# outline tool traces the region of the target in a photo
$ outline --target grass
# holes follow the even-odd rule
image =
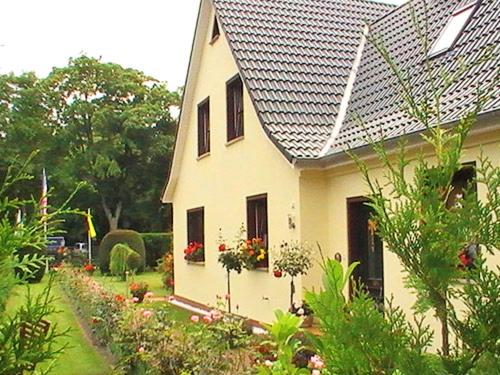
[[[131,276],[128,278],[127,282],[123,281],[118,278],[114,276],[108,276],[97,274],[93,275],[95,279],[108,289],[114,293],[123,295],[128,297],[129,295],[128,284],[133,281],[140,282],[146,282],[149,287],[149,291],[153,292],[155,297],[165,297],[170,294],[168,290],[164,288],[161,278],[161,274],[156,272],[145,272],[140,274]]]
[[[54,285],[53,292],[57,299],[55,303],[55,308],[60,312],[50,317],[51,324],[57,324],[60,330],[70,329],[68,335],[59,339],[58,344],[62,345],[67,342],[70,346],[64,353],[59,356],[54,367],[50,372],[51,375],[103,375],[111,373],[111,369],[109,364],[105,358],[100,354],[88,339],[78,323],[78,319],[73,310],[69,301],[58,287]],[[27,286],[21,286],[16,288],[14,293],[9,300],[7,306],[7,313],[13,313],[18,307],[24,303]],[[41,283],[31,285],[32,294],[39,294],[47,284],[47,277]]]
[[[154,272],[145,272],[140,274],[132,276],[127,281],[123,281],[113,276],[108,276],[97,274],[94,275],[95,280],[101,283],[105,287],[115,293],[130,297],[128,288],[128,284],[133,281],[140,282],[146,282],[149,287],[149,291],[153,292],[155,298],[164,297],[169,295],[170,291],[164,288],[161,278],[161,274]],[[172,305],[164,301],[157,301],[149,302],[145,301],[144,306],[149,306],[154,309],[155,308],[161,307],[168,310],[172,319],[180,322],[184,321],[188,322],[192,313],[188,311]]]

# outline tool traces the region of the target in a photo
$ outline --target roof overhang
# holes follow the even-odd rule
[[[305,170],[306,169],[329,169],[355,163],[347,150],[327,155],[321,158],[311,159],[298,159],[294,160],[294,166],[299,169]],[[480,126],[474,125],[469,134],[472,136],[478,135],[500,129],[500,110],[495,110],[483,113],[477,116],[477,122],[480,122]],[[420,131],[405,135],[408,150],[423,146],[425,143],[422,137],[425,131]],[[371,145],[369,144],[349,150],[362,160],[374,158],[376,156]],[[397,150],[401,137],[395,137],[384,142],[386,149],[393,153]],[[453,127],[458,121],[454,121],[443,125],[445,127]]]

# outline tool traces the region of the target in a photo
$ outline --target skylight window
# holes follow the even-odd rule
[[[430,50],[429,55],[432,56],[439,54],[448,50],[453,46],[466,26],[477,7],[478,2],[474,2],[455,10],[447,24]]]

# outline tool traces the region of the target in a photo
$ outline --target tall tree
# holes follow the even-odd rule
[[[118,64],[104,63],[90,57],[82,56],[71,60],[67,67],[54,69],[44,81],[47,105],[52,109],[52,122],[56,130],[57,137],[66,149],[66,154],[63,174],[81,180],[87,181],[92,189],[98,196],[110,230],[118,229],[123,212],[127,210],[149,190],[152,185],[165,178],[167,165],[174,139],[174,121],[168,109],[177,104],[180,96],[167,90],[166,86],[136,70],[124,68]],[[158,197],[158,207],[161,184],[154,193]],[[161,166],[158,165],[158,159],[165,163]]]

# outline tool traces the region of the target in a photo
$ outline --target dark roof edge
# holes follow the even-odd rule
[[[283,155],[290,163],[294,164],[296,158],[290,154],[277,140],[271,133],[265,125],[260,112],[257,108],[254,96],[248,86],[247,81],[240,63],[234,51],[232,43],[226,30],[226,26],[219,16],[217,7],[215,3],[211,0],[210,1],[214,9],[217,19],[226,37],[232,56],[235,61],[243,83],[247,90],[251,99],[254,109],[257,114],[259,121],[260,125],[264,131],[267,136]]]
[[[301,169],[328,169],[351,162],[354,162],[350,156],[344,150],[336,153],[327,155],[321,158],[307,158],[297,159],[293,162],[295,167]],[[478,115],[476,123],[471,129],[470,134],[478,134],[499,128],[500,130],[500,122],[498,117],[500,114],[500,109],[495,109],[490,111],[484,112]],[[389,139],[384,142],[387,149],[392,150],[396,148],[400,139],[405,136],[409,147],[413,147],[423,142],[421,135],[426,131],[418,131],[405,135]],[[349,150],[361,158],[365,158],[374,155],[372,145],[368,144]],[[460,120],[455,120],[442,125],[445,127],[451,127]],[[480,128],[476,126],[478,121],[483,121],[487,123]]]

